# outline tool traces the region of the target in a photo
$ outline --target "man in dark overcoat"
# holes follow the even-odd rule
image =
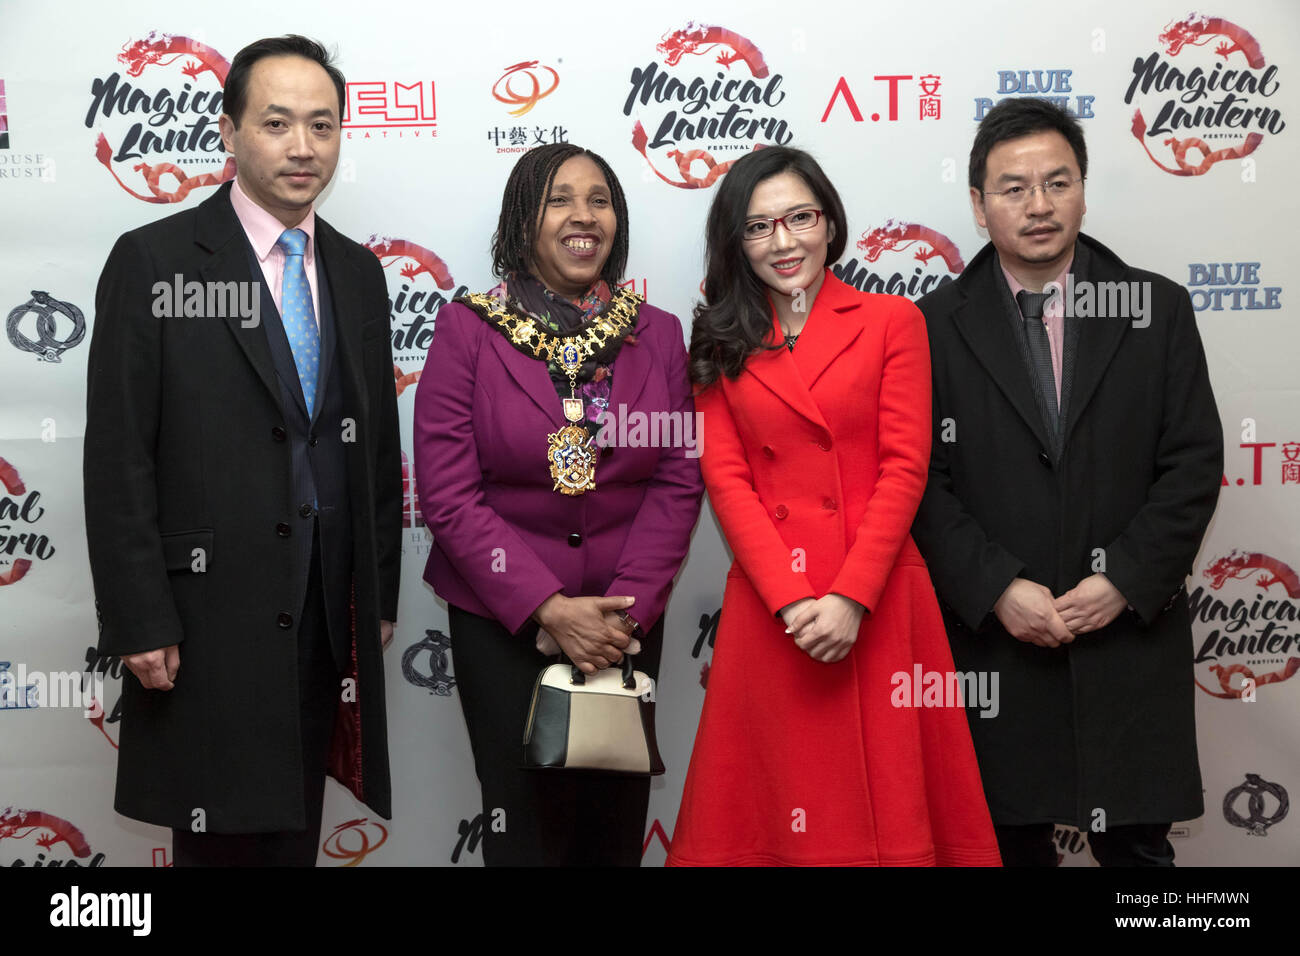
[[[958,279],[922,298],[932,352],[934,438],[929,482],[913,528],[942,605],[957,669],[998,675],[999,706],[994,717],[967,712],[1003,860],[1008,865],[1055,865],[1054,823],[1072,824],[1085,831],[1101,865],[1172,865],[1169,825],[1204,812],[1195,734],[1190,622],[1184,584],[1216,505],[1223,465],[1222,431],[1189,295],[1170,279],[1128,266],[1107,248],[1081,232],[1087,157],[1080,124],[1050,102],[1010,99],[990,110],[978,129],[970,160],[970,193],[976,219],[991,238]]]
[[[99,651],[125,661],[116,808],[129,817],[172,828],[175,864],[315,865],[327,771],[380,816],[391,815],[382,654],[396,618],[400,553],[401,466],[386,287],[378,259],[316,217],[312,205],[337,166],[345,82],[320,45],[299,36],[261,40],[239,51],[226,79],[220,129],[239,174],[202,204],[127,233],[116,242],[100,278],[89,364],[84,467],[87,535],[100,627]]]

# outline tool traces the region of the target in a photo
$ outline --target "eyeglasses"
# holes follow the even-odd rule
[[[742,238],[746,241],[753,241],[767,238],[775,234],[776,224],[782,224],[788,232],[800,232],[816,227],[823,213],[821,209],[801,209],[783,217],[773,218],[752,219],[746,222],[743,228]]]
[[[1059,178],[1028,186],[1016,185],[1002,191],[993,191],[981,190],[982,195],[999,197],[1003,202],[1013,205],[1019,205],[1025,203],[1036,189],[1043,189],[1048,197],[1054,199],[1063,199],[1073,195],[1076,185],[1083,183],[1083,177],[1075,179],[1069,179]]]

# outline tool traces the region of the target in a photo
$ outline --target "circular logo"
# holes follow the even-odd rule
[[[33,290],[27,302],[9,311],[6,329],[9,340],[18,349],[36,354],[38,360],[50,363],[59,363],[61,354],[80,343],[85,335],[86,325],[82,311],[71,303],[55,299],[46,292]],[[60,338],[56,333],[60,323],[55,315],[62,315],[71,321],[71,329],[65,337]],[[28,314],[35,314],[35,338],[28,336],[23,330],[24,320]]]
[[[1249,835],[1265,836],[1269,827],[1285,818],[1289,810],[1289,796],[1281,785],[1264,780],[1259,774],[1247,773],[1245,781],[1230,790],[1224,797],[1223,806],[1224,817],[1230,824],[1246,829]],[[1271,796],[1276,805],[1271,814],[1265,814],[1265,795]],[[1236,808],[1242,795],[1248,795],[1244,817]]]
[[[493,97],[505,105],[518,107],[508,111],[513,116],[520,116],[530,111],[538,101],[547,96],[557,88],[559,81],[558,73],[549,66],[540,65],[537,60],[523,62],[507,67],[502,77],[497,80],[492,89]],[[514,84],[517,80],[521,89],[515,89]],[[544,82],[549,83],[543,87]]]

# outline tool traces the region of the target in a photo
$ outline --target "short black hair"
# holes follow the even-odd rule
[[[504,191],[497,229],[492,239],[493,274],[498,277],[531,271],[531,255],[543,206],[550,198],[554,178],[560,166],[572,157],[585,156],[592,160],[601,171],[609,188],[617,225],[612,249],[600,276],[613,285],[620,280],[626,267],[629,245],[629,219],[625,195],[617,178],[606,161],[596,153],[575,144],[556,143],[539,146],[521,155],[510,174]]]
[[[1061,107],[1046,100],[1030,97],[1017,97],[1004,100],[989,110],[978,126],[969,161],[969,186],[982,192],[987,169],[987,158],[993,147],[1002,142],[1045,131],[1059,132],[1072,148],[1082,177],[1087,177],[1087,153],[1083,130],[1079,122]]]
[[[223,88],[223,112],[231,117],[234,127],[238,129],[246,105],[248,83],[254,64],[267,57],[292,55],[305,58],[321,66],[329,76],[337,90],[339,102],[339,120],[345,114],[346,82],[343,74],[333,63],[334,57],[318,42],[303,36],[291,35],[261,39],[242,48],[234,57]]]

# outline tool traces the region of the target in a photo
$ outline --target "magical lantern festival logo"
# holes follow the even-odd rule
[[[1235,550],[1208,563],[1202,574],[1209,584],[1198,584],[1188,598],[1197,650],[1194,662],[1196,684],[1203,692],[1220,699],[1255,701],[1262,686],[1285,682],[1300,671],[1300,634],[1297,630],[1297,620],[1300,616],[1300,578],[1290,566],[1264,553]]]
[[[683,189],[709,188],[726,173],[735,159],[717,160],[715,153],[747,152],[765,145],[787,145],[794,137],[779,109],[785,99],[782,73],[772,73],[760,50],[749,39],[722,27],[691,24],[665,34],[656,47],[663,64],[658,61],[633,69],[623,113],[630,118],[640,106],[631,142],[661,181]]]
[[[467,286],[457,287],[444,260],[427,247],[405,239],[371,235],[364,245],[378,258],[385,271],[396,265],[400,267],[387,273],[395,385],[399,396],[410,386],[419,381],[427,351],[434,334],[437,312],[449,300],[468,291]]]
[[[106,857],[104,853],[95,853],[81,830],[70,822],[41,810],[19,809],[11,806],[0,810],[0,867],[103,867]]]
[[[152,32],[142,39],[127,42],[116,58],[125,68],[93,80],[90,91],[92,99],[84,120],[86,129],[99,128],[94,155],[123,190],[138,199],[152,203],[182,202],[195,189],[219,185],[235,177],[235,159],[224,152],[218,125],[223,106],[222,90],[231,64],[214,49],[188,37]]]
[[[40,503],[41,491],[28,488],[13,465],[0,457],[0,525],[0,587],[16,584],[30,572],[34,562],[50,559],[56,552],[47,535],[38,532],[37,526],[45,514],[45,507]]]
[[[832,267],[833,273],[844,282],[864,292],[899,295],[915,300],[942,285],[952,281],[964,270],[965,263],[956,244],[941,232],[917,223],[888,219],[880,226],[864,231],[856,243],[862,261],[855,257]]]
[[[1206,174],[1215,164],[1225,160],[1240,160],[1255,152],[1266,136],[1280,133],[1286,125],[1276,99],[1280,86],[1277,66],[1268,64],[1258,41],[1249,32],[1226,19],[1192,14],[1168,24],[1158,38],[1158,49],[1133,61],[1133,74],[1125,96],[1125,104],[1138,106],[1132,116],[1131,132],[1157,167],[1176,176],[1196,176]]]

